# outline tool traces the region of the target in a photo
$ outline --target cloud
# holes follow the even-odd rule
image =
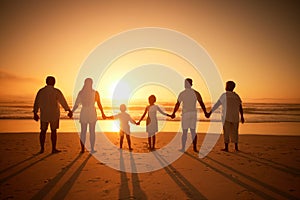
[[[21,82],[34,83],[40,83],[41,81],[41,80],[34,78],[30,77],[26,77],[20,76],[16,74],[8,72],[1,70],[0,71],[0,79],[1,83],[3,80],[4,82],[9,81]]]

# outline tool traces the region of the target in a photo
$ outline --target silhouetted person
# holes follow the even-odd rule
[[[50,124],[51,131],[52,153],[58,153],[62,151],[56,149],[57,135],[57,129],[59,128],[60,108],[59,104],[61,104],[65,111],[69,111],[68,115],[71,119],[72,115],[72,112],[69,107],[62,93],[58,88],[54,88],[55,82],[55,78],[49,75],[46,79],[46,83],[47,85],[39,90],[35,98],[33,111],[34,115],[34,120],[38,122],[39,118],[38,112],[40,109],[40,130],[41,128],[40,137],[40,144],[41,148],[40,153],[44,153],[44,147],[47,129],[49,124]]]
[[[183,105],[182,112],[182,119],[181,117],[183,133],[182,136],[182,151],[185,151],[185,147],[187,138],[187,134],[189,128],[193,139],[193,150],[198,153],[197,146],[197,137],[196,130],[197,114],[197,110],[196,106],[197,100],[205,114],[206,116],[207,114],[205,104],[204,104],[201,96],[199,92],[193,89],[192,88],[193,83],[192,79],[188,78],[186,78],[184,83],[185,87],[185,90],[180,93],[178,97],[177,103],[175,105],[173,113],[170,117],[175,118],[175,114],[179,108],[182,101]]]
[[[224,139],[225,147],[222,151],[228,151],[228,146],[230,141],[230,137],[233,143],[235,143],[235,150],[238,151],[238,140],[239,118],[239,112],[241,116],[241,122],[244,123],[244,118],[243,113],[242,102],[239,96],[239,95],[234,92],[233,91],[235,87],[235,83],[233,81],[229,81],[227,82],[226,83],[226,89],[225,87],[226,92],[222,94],[217,102],[212,108],[211,112],[207,113],[207,117],[210,117],[211,113],[215,111],[220,105],[223,105],[222,108],[222,116],[224,124],[223,125]],[[225,102],[226,102],[226,115],[224,114],[225,110],[224,106]]]
[[[126,111],[127,109],[125,104],[121,104],[120,106],[120,110],[121,112],[116,115],[107,117],[109,119],[119,119],[120,123],[120,149],[122,149],[124,137],[125,134],[126,136],[126,137],[128,145],[129,151],[133,150],[131,146],[130,132],[130,128],[129,123],[130,122],[133,124],[137,124]]]
[[[91,149],[91,153],[95,153],[94,145],[95,147],[95,129],[97,118],[97,114],[95,106],[95,101],[97,104],[99,109],[100,109],[102,116],[103,119],[107,119],[104,113],[103,108],[100,101],[100,97],[99,93],[92,88],[93,82],[92,78],[88,78],[84,80],[84,85],[80,92],[79,92],[74,105],[72,112],[76,112],[74,111],[80,106],[78,105],[82,105],[82,107],[80,113],[80,117],[81,131],[80,135],[81,153],[84,153],[85,149],[85,142],[86,138],[87,126],[89,126],[90,140]]]
[[[149,105],[145,108],[145,111],[142,116],[138,123],[138,126],[148,112],[148,116],[146,122],[146,131],[148,134],[148,138],[149,150],[155,150],[156,135],[155,137],[155,135],[158,130],[157,111],[158,111],[162,114],[170,117],[172,116],[162,111],[159,106],[155,105],[156,99],[155,95],[150,95],[148,98]],[[151,140],[152,138],[152,142]]]

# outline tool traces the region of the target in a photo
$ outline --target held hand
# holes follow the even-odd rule
[[[39,119],[39,117],[37,113],[34,113],[34,115],[33,119],[36,121],[40,120]]]
[[[106,115],[104,114],[102,114],[102,117],[104,120],[107,119]]]
[[[175,113],[174,113],[170,116],[173,120],[176,116]]]
[[[136,125],[140,125],[140,121],[139,120],[136,124]]]
[[[243,115],[241,118],[241,123],[243,124],[245,121]]]
[[[209,113],[205,113],[205,117],[207,118],[211,118],[210,117],[212,113],[213,112],[207,112]]]
[[[72,118],[73,114],[73,112],[71,111],[68,112],[68,117],[71,118]]]

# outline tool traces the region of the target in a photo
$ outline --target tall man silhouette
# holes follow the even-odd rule
[[[34,118],[35,122],[39,120],[39,115],[37,114],[40,108],[40,144],[41,148],[40,153],[44,153],[44,146],[45,142],[46,134],[49,124],[50,124],[51,131],[52,153],[58,153],[62,151],[56,149],[57,135],[57,129],[59,128],[60,108],[59,104],[61,104],[65,111],[69,111],[68,115],[71,119],[72,115],[72,112],[69,107],[62,93],[58,88],[54,88],[55,82],[55,78],[49,75],[46,79],[46,86],[40,89],[37,94],[35,99],[33,108]]]
[[[185,84],[185,90],[180,93],[174,108],[173,113],[170,117],[175,118],[175,114],[179,108],[182,101],[183,105],[182,112],[182,120],[181,118],[182,126],[182,132],[183,130],[182,137],[182,151],[185,151],[185,147],[187,138],[187,133],[189,128],[193,139],[193,150],[198,153],[197,146],[197,137],[196,130],[197,114],[196,101],[197,103],[197,100],[205,114],[207,116],[207,112],[201,96],[199,92],[193,89],[192,88],[193,83],[192,79],[188,78],[185,81],[184,86]]]

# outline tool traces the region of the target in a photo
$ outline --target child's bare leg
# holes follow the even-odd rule
[[[120,138],[120,149],[122,149],[123,142],[124,136],[125,135],[121,135]]]
[[[126,134],[127,143],[128,143],[129,150],[132,150],[131,146],[131,142],[130,135]]]

